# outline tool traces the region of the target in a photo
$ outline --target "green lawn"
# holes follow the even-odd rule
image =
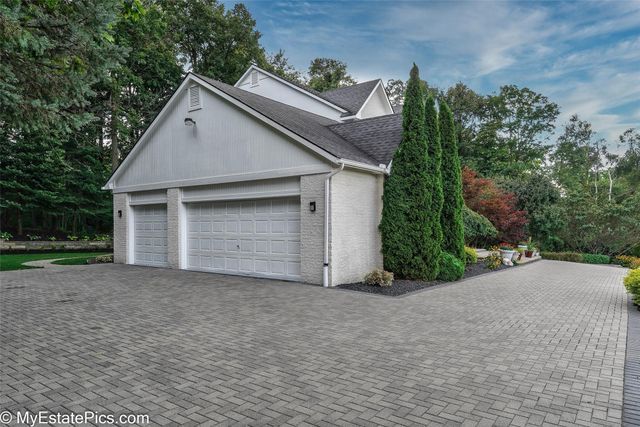
[[[0,271],[4,271],[24,269],[35,268],[23,265],[26,262],[38,260],[57,259],[64,258],[70,261],[64,265],[69,265],[86,264],[86,259],[108,254],[103,252],[52,252],[50,253],[18,254],[0,254]]]

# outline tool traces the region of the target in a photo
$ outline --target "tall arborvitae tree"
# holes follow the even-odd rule
[[[434,279],[437,273],[431,270],[432,260],[436,251],[430,239],[429,217],[431,206],[431,195],[428,189],[429,174],[428,169],[428,156],[426,144],[425,115],[422,89],[419,77],[419,70],[414,64],[407,87],[403,112],[403,129],[401,142],[393,157],[392,170],[384,187],[382,220],[380,226],[385,269],[392,271],[398,277],[416,279]]]
[[[443,242],[442,249],[464,261],[465,257],[464,246],[464,226],[462,213],[464,204],[462,193],[462,185],[461,166],[458,151],[456,132],[453,115],[447,104],[441,100],[439,104],[439,119],[440,137],[442,149],[442,175],[444,202],[441,214],[441,224],[443,235]]]
[[[430,244],[434,246],[433,258],[428,260],[430,270],[437,270],[438,261],[442,247],[443,235],[440,220],[444,199],[443,195],[442,172],[442,151],[440,139],[440,134],[438,122],[438,114],[435,107],[435,101],[430,95],[426,100],[425,111],[426,141],[428,153],[428,171],[429,179],[427,183],[427,189],[431,196],[431,203],[429,207],[429,228],[431,232],[430,237]]]

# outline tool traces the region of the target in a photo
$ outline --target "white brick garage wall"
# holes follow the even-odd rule
[[[128,250],[128,222],[129,218],[128,211],[128,197],[126,193],[117,193],[113,195],[113,222],[114,226],[113,237],[113,241],[114,263],[124,264],[128,262],[127,258]],[[118,215],[120,211],[121,216]]]
[[[381,238],[378,228],[381,219],[383,186],[383,176],[368,173],[349,170],[344,170],[333,177],[331,185],[331,249],[330,254],[331,286],[362,281],[365,274],[376,268],[382,268],[383,263],[381,251]]]
[[[332,178],[331,191],[330,243],[329,248],[330,259],[329,282],[331,286],[359,281],[372,269],[382,267],[381,243],[378,228],[382,208],[383,176],[345,169]],[[300,273],[301,281],[318,285],[322,284],[322,274],[324,243],[324,185],[326,173],[299,176],[300,194]],[[181,190],[174,188],[167,190],[168,224],[168,254],[170,268],[188,268],[179,261],[181,250],[181,227],[180,222],[185,220],[186,211],[179,208],[184,205],[180,196]],[[129,211],[128,196],[136,193],[114,193],[114,248],[115,262],[125,263],[129,261],[127,255],[129,244],[128,216]],[[316,212],[311,212],[309,206],[310,202],[316,202]],[[118,210],[123,210],[123,217],[119,218],[117,214]]]
[[[324,220],[325,210],[324,181],[327,174],[315,174],[300,177],[301,226],[301,276],[303,282],[322,285],[323,275],[324,235]],[[315,201],[316,211],[311,213],[309,204]]]

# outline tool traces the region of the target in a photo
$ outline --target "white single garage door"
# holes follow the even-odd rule
[[[167,210],[166,205],[144,205],[133,207],[134,219],[134,264],[141,265],[164,267],[168,266],[167,247]]]
[[[276,278],[288,280],[300,280],[300,202],[297,198],[288,198],[238,201],[224,201],[187,204],[188,264],[189,269],[232,274]]]

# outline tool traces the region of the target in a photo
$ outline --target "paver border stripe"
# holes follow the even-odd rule
[[[636,426],[640,425],[640,311],[633,304],[631,296],[628,296],[628,308],[627,337],[624,376],[623,399],[623,407],[622,426]]]

